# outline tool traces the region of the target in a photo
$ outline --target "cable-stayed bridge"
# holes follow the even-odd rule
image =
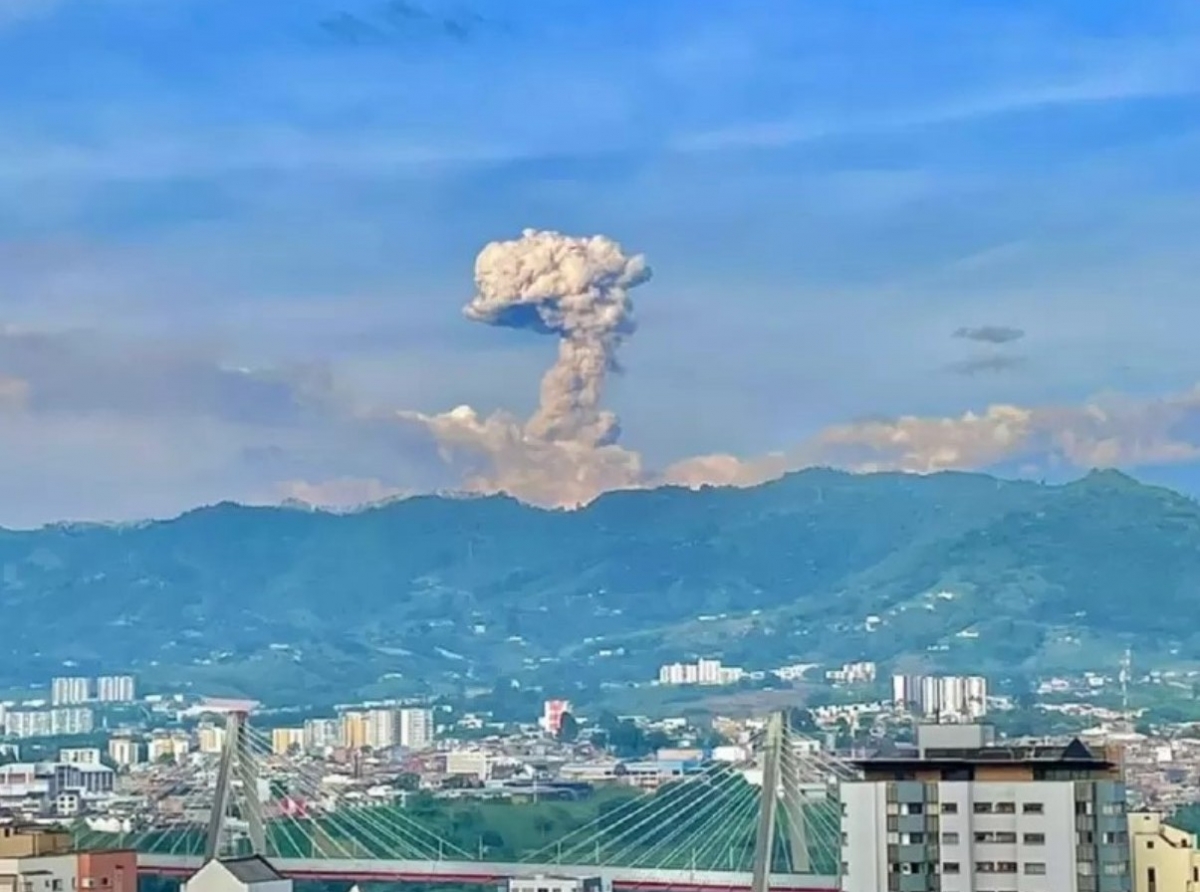
[[[415,802],[378,804],[325,775],[324,767],[299,756],[274,754],[270,740],[239,712],[228,715],[224,751],[215,772],[198,782],[193,774],[144,796],[124,833],[111,834],[76,828],[80,848],[136,848],[141,873],[188,876],[213,857],[262,853],[281,872],[295,879],[495,885],[510,877],[542,875],[601,876],[617,889],[634,890],[826,892],[838,888],[841,858],[839,783],[854,776],[854,770],[800,741],[782,713],[772,716],[747,762],[711,762],[652,792],[604,798],[589,821],[571,823],[555,838],[505,840],[505,830],[472,825],[469,811],[446,827],[446,813],[422,810]]]

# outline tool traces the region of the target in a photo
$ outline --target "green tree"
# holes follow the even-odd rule
[[[578,738],[579,730],[579,723],[571,712],[564,712],[561,717],[557,737],[560,741],[567,742],[573,742]]]
[[[419,790],[421,778],[419,774],[409,772],[405,772],[396,777],[393,781],[392,785],[395,789],[412,792]]]

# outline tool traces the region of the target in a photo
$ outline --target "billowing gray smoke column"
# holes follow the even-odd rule
[[[600,408],[606,374],[619,368],[615,355],[621,341],[635,330],[629,290],[649,279],[651,272],[642,255],[627,256],[618,243],[604,236],[577,238],[550,231],[525,230],[519,239],[489,243],[478,255],[475,267],[476,295],[463,311],[472,320],[552,334],[560,338],[558,358],[541,382],[539,408],[525,426],[525,435],[532,439],[601,446],[613,443],[620,432],[615,414]]]

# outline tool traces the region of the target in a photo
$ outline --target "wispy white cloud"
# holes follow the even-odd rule
[[[0,28],[10,25],[30,20],[51,13],[60,6],[63,0],[0,0]]]
[[[1200,69],[1191,72],[1171,72],[1160,77],[1139,73],[1124,77],[1102,74],[1082,80],[1038,85],[1016,89],[1004,87],[929,106],[894,107],[829,119],[807,116],[802,112],[784,118],[762,122],[737,124],[708,131],[681,135],[672,141],[672,148],[681,152],[714,152],[743,148],[777,149],[830,138],[866,136],[944,125],[969,123],[1006,115],[1102,103],[1200,95]]]

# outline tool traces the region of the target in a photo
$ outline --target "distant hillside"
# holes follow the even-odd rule
[[[532,679],[550,672],[587,682],[646,679],[661,660],[713,653],[754,668],[804,660],[910,657],[951,667],[998,668],[1096,663],[1126,644],[1188,659],[1200,654],[1200,628],[1192,620],[1200,591],[1200,508],[1190,499],[1105,471],[1057,488],[966,474],[857,476],[813,469],[753,489],[661,490],[610,494],[580,512],[543,511],[503,498],[411,498],[350,515],[221,504],[166,521],[125,527],[63,526],[32,532],[0,532],[0,682],[10,685],[48,677],[70,659],[85,669],[135,668],[146,678],[277,698],[489,685],[500,675]]]

